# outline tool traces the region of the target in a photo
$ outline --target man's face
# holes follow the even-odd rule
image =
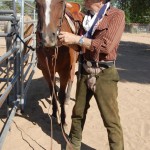
[[[102,4],[103,6],[104,0],[84,0],[84,5],[86,9],[91,11],[95,12],[99,11],[99,9],[101,6]]]

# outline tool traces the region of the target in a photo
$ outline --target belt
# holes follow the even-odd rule
[[[84,60],[83,63],[85,63],[87,66],[92,67],[101,67],[106,68],[106,69],[115,65],[115,61],[98,61],[100,62],[90,61]]]

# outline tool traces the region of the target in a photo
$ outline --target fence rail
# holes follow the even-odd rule
[[[2,149],[3,143],[8,132],[17,109],[24,110],[24,108],[26,101],[27,97],[26,95],[33,76],[35,71],[36,63],[36,55],[35,51],[28,50],[30,51],[26,54],[23,54],[24,50],[24,43],[22,43],[17,37],[18,32],[20,37],[24,42],[29,41],[27,40],[32,39],[33,42],[32,47],[35,48],[36,44],[36,38],[35,34],[36,24],[37,22],[35,16],[35,8],[23,0],[21,2],[21,16],[17,18],[16,7],[16,0],[12,0],[13,4],[13,10],[1,10],[0,13],[0,22],[3,22],[3,26],[5,21],[10,22],[14,27],[15,25],[18,30],[16,35],[15,33],[12,38],[13,40],[13,44],[11,48],[6,53],[1,56],[0,57],[0,69],[2,68],[2,64],[5,63],[6,65],[4,69],[5,71],[0,74],[1,75],[0,80],[0,84],[4,82],[4,85],[0,87],[3,92],[1,96],[0,97],[0,109],[4,104],[7,100],[7,119],[2,129],[0,129],[0,150]],[[31,21],[24,21],[24,5],[26,5],[32,9],[34,10],[33,20]],[[32,24],[30,23],[34,24],[34,29],[33,34],[25,38],[24,37],[24,25],[27,24]],[[0,32],[0,37],[7,37],[12,32]],[[10,93],[13,93],[13,97],[11,101],[9,100]],[[13,71],[10,73],[12,66],[11,62],[13,59]],[[31,61],[26,66],[24,65],[26,61]],[[3,73],[6,75],[2,78]],[[25,81],[26,79],[26,84],[25,85]],[[11,106],[9,105],[11,102]],[[15,22],[15,24],[12,23]],[[27,78],[28,75],[28,79],[25,78]]]
[[[125,32],[136,33],[150,33],[150,24],[146,24],[134,23],[129,23],[131,24],[126,24],[125,28]]]

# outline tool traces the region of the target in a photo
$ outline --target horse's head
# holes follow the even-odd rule
[[[37,9],[38,17],[38,27],[37,31],[40,35],[40,40],[41,38],[42,44],[46,47],[52,47],[56,45],[57,43],[57,37],[59,33],[60,28],[62,21],[65,9],[65,0],[36,0]]]

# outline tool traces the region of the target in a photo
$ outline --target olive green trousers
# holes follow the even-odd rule
[[[107,69],[105,69],[101,72],[99,74],[96,81],[96,91],[94,92],[87,88],[86,81],[88,77],[87,75],[83,74],[82,75],[80,81],[78,81],[77,85],[76,100],[72,115],[72,123],[70,132],[69,136],[71,144],[72,144],[73,150],[80,150],[81,148],[82,133],[85,121],[88,108],[90,107],[89,102],[92,96],[94,95],[102,118],[105,126],[107,130],[110,149],[111,150],[124,150],[123,138],[123,134],[120,122],[118,111],[117,95],[118,95],[117,83],[119,80],[119,76],[117,71],[115,67],[111,67]],[[105,149],[101,148],[99,148],[103,150]],[[70,148],[65,148],[68,149]]]

